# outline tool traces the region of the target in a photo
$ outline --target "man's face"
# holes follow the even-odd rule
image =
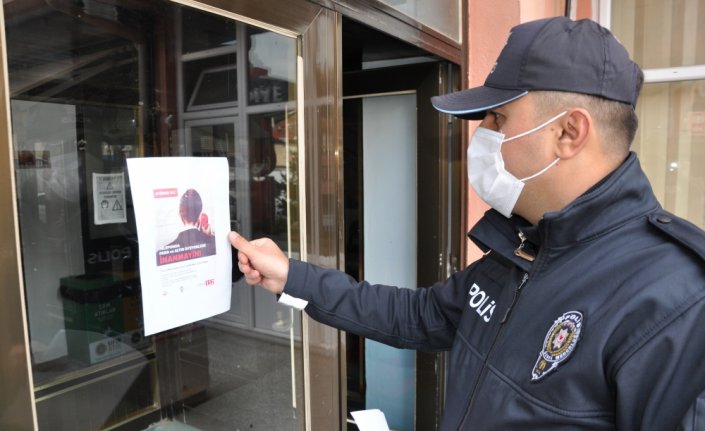
[[[521,179],[532,175],[544,168],[557,157],[553,144],[559,135],[556,124],[552,123],[527,135],[502,144],[502,156],[505,164],[505,168],[517,178]],[[536,118],[533,99],[531,92],[525,96],[489,111],[487,115],[482,121],[481,126],[486,128],[504,133],[506,139],[510,138],[532,129],[550,118]],[[533,180],[527,182],[526,188],[530,186]]]

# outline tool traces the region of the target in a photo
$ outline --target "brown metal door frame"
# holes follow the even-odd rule
[[[459,120],[438,112],[428,103],[418,103],[418,169],[425,174],[418,186],[418,209],[419,237],[417,275],[419,286],[429,286],[448,277],[460,269],[462,256],[462,237],[458,234],[463,228],[463,191],[466,184],[461,170],[463,153]],[[417,352],[417,374],[416,425],[419,430],[433,430],[438,429],[445,402],[446,355],[442,353]],[[419,85],[417,92],[419,100],[429,101],[431,96],[457,91],[460,80],[459,67],[449,63],[439,63],[434,71]]]
[[[16,189],[14,179],[14,157],[12,151],[12,142],[9,95],[4,11],[0,8],[0,49],[2,60],[0,71],[0,135],[4,144],[3,151],[0,151],[0,205],[4,210],[0,212],[0,241],[3,245],[0,254],[0,323],[4,330],[5,335],[0,338],[0,378],[5,390],[0,391],[0,428],[12,430],[36,429],[36,417],[29,349],[29,339],[26,314],[21,262],[19,226]]]

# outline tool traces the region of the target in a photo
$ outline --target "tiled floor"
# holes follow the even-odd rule
[[[287,340],[259,338],[208,327],[207,332],[210,382],[205,394],[205,399],[196,404],[186,406],[182,421],[190,426],[206,431],[266,430],[279,431],[294,431],[303,429],[303,413],[293,407],[291,353]],[[303,390],[300,383],[298,393],[300,399]],[[297,381],[302,383],[300,372],[297,372]]]

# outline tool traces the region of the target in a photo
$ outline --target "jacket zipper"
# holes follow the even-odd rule
[[[514,294],[512,301],[506,311],[500,323],[502,326],[507,321],[511,312],[517,301],[522,289],[528,280],[529,276],[528,272],[524,274],[521,281],[515,289]]]
[[[522,290],[529,278],[529,273],[525,272],[522,277],[522,279],[519,284],[515,287],[513,299],[500,322],[500,326],[494,337],[491,345],[483,365],[481,373],[478,377],[474,386],[468,407],[458,429],[462,430],[468,418],[468,416],[475,402],[478,387],[486,372],[489,360],[492,355],[497,340],[502,330],[502,328],[507,321],[511,312],[515,305]]]

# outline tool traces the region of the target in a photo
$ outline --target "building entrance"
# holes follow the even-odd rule
[[[459,161],[459,135],[453,123],[446,124],[441,116],[431,108],[430,97],[453,85],[457,68],[423,51],[351,21],[343,21],[344,82],[344,172],[346,263],[347,272],[358,279],[416,289],[447,277],[446,271],[456,268],[460,239],[448,233],[458,231],[460,218],[460,183],[456,168]],[[435,429],[442,410],[444,356],[395,349],[348,333],[346,337],[347,356],[348,410],[378,408],[384,412],[391,428],[400,430]]]

